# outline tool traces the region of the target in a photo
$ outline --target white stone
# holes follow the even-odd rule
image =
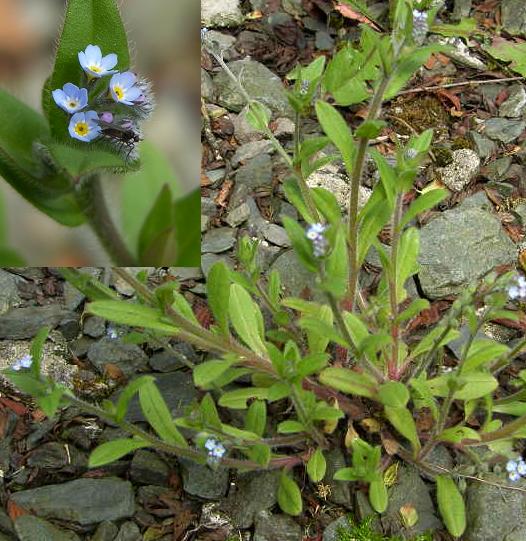
[[[479,171],[480,163],[480,159],[476,152],[470,149],[460,149],[452,152],[452,162],[445,167],[437,170],[442,183],[452,191],[457,192],[461,191],[473,180]]]
[[[201,20],[204,27],[222,27],[233,26],[239,24],[243,21],[243,15],[240,8],[240,0],[201,0]]]

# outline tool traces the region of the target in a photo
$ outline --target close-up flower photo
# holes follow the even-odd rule
[[[2,0],[0,31],[0,169],[0,264],[18,266],[55,264],[73,266],[94,264],[192,266],[199,265],[199,119],[197,58],[199,53],[198,6],[188,0],[176,4],[162,0],[155,10],[148,10],[137,0],[119,6],[116,0],[50,0],[22,2]],[[169,26],[169,18],[180,32],[157,31],[159,43],[152,44],[151,36],[161,25]],[[16,50],[7,46],[15,37],[24,46]],[[184,42],[187,54],[168,52],[180,50]],[[10,28],[3,38],[2,27]]]

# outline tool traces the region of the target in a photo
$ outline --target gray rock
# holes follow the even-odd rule
[[[18,283],[24,281],[21,278],[4,270],[0,269],[0,315],[6,312],[11,308],[17,306],[21,301],[18,291]]]
[[[263,154],[270,154],[275,150],[271,142],[267,140],[261,140],[259,141],[253,141],[242,145],[237,149],[232,158],[231,161],[232,166],[235,167]]]
[[[169,267],[169,273],[177,278],[181,281],[201,279],[203,277],[202,273],[198,267]]]
[[[103,318],[95,316],[84,318],[83,323],[83,333],[94,338],[98,338],[104,335],[106,330],[105,324],[105,320]]]
[[[490,118],[484,122],[484,131],[483,133],[491,139],[500,141],[504,143],[509,143],[513,141],[518,137],[519,137],[526,127],[526,121],[501,118]]]
[[[293,250],[286,250],[275,259],[275,260],[268,271],[277,270],[281,277],[282,285],[285,289],[287,295],[294,296],[301,296],[302,292],[309,291],[314,294],[314,298],[321,299],[322,295],[316,289],[315,276],[303,267]]]
[[[214,217],[217,212],[217,206],[213,200],[209,197],[202,197],[201,200],[201,213],[209,217]]]
[[[474,482],[469,484],[466,495],[467,525],[466,531],[463,537],[464,541],[524,541],[526,537],[526,495],[522,492],[509,490],[483,483]],[[501,477],[489,480],[502,485],[507,484]],[[526,488],[526,483],[522,481],[512,485]]]
[[[258,514],[263,511],[271,509],[275,505],[277,500],[276,495],[279,484],[279,472],[273,471],[262,471],[242,474],[238,477],[235,490],[230,489],[227,499],[221,503],[221,508],[232,520],[235,527],[241,529],[250,528],[253,524]]]
[[[66,280],[63,285],[63,292],[64,304],[67,309],[73,311],[77,309],[83,301],[86,296],[68,282]],[[97,267],[81,267],[76,270],[84,274],[87,274],[91,276],[96,279],[100,277],[102,270]]]
[[[236,173],[235,179],[236,183],[245,185],[252,189],[262,186],[271,184],[272,180],[272,160],[268,154],[260,154],[247,162],[244,166],[240,167]],[[254,142],[259,144],[259,141]]]
[[[78,335],[80,331],[80,315],[74,312],[70,312],[62,319],[58,327],[58,329],[62,335],[66,340],[74,340]]]
[[[289,104],[284,87],[279,77],[262,64],[252,60],[239,60],[230,63],[229,67],[236,77],[240,77],[242,85],[250,96],[266,105],[276,116],[291,116],[292,110]],[[236,112],[241,111],[245,104],[245,100],[234,83],[225,72],[220,72],[214,80],[218,93],[218,104]]]
[[[70,313],[59,305],[54,304],[45,306],[37,306],[14,308],[5,313],[0,316],[0,339],[7,339],[20,340],[33,338],[42,327],[47,326],[55,328],[63,318]]]
[[[201,5],[201,22],[204,27],[223,27],[234,26],[241,23],[243,20],[243,15],[240,8],[240,0],[202,0]]]
[[[91,540],[92,541],[113,541],[118,533],[118,528],[113,522],[105,521],[100,523],[95,532]]]
[[[229,212],[226,217],[225,221],[229,226],[234,228],[240,225],[248,219],[250,215],[250,207],[245,201],[238,206]]]
[[[201,68],[201,97],[205,100],[210,102],[215,100],[215,89],[213,81],[211,77],[206,70]]]
[[[234,261],[231,257],[224,255],[220,256],[212,253],[206,253],[201,255],[201,268],[206,278],[210,269],[217,261],[222,261],[226,263],[229,267],[233,269],[235,265]]]
[[[325,453],[327,468],[323,482],[330,486],[330,493],[328,499],[333,503],[344,506],[348,508],[352,507],[350,488],[350,483],[346,481],[338,481],[333,479],[336,472],[340,469],[348,466],[343,453],[338,447]]]
[[[229,60],[231,55],[230,52],[236,43],[236,38],[229,34],[215,30],[209,30],[206,35],[208,42],[212,44],[214,51],[221,51],[225,60]]]
[[[210,219],[209,217],[205,215],[201,215],[201,233],[205,233],[208,228],[209,223]]]
[[[416,535],[428,531],[434,531],[443,527],[435,512],[434,505],[429,492],[429,487],[421,478],[417,470],[412,467],[404,467],[399,471],[397,483],[392,488],[389,495],[389,500],[388,507],[381,517],[381,521],[385,531],[391,534],[401,534],[408,538],[412,538]],[[416,509],[418,516],[418,522],[410,529],[405,528],[402,524],[400,518],[400,508],[405,505],[411,505]]]
[[[197,463],[187,459],[179,459],[183,482],[183,488],[188,494],[209,500],[218,500],[226,494],[229,483],[229,473],[228,469],[221,466],[217,468],[213,469],[205,465]]]
[[[171,372],[179,369],[188,364],[188,361],[195,362],[197,358],[194,352],[189,344],[182,343],[173,345],[171,350],[165,350],[155,353],[149,360],[150,367],[159,372]]]
[[[469,134],[475,145],[478,155],[482,158],[486,158],[491,156],[496,153],[497,149],[497,144],[493,141],[475,131],[470,131]]]
[[[286,117],[284,118],[278,118],[273,124],[272,129],[273,133],[276,138],[280,138],[289,137],[293,135],[295,131],[295,125],[293,121]]]
[[[325,529],[323,533],[323,541],[340,541],[341,537],[339,534],[340,530],[346,531],[349,527],[349,518],[346,516],[342,516],[337,519],[331,522]]]
[[[521,203],[514,208],[514,212],[520,216],[523,225],[525,225],[526,223],[526,203]]]
[[[15,529],[20,541],[80,541],[80,538],[73,532],[58,528],[46,520],[30,515],[21,515],[15,522]]]
[[[470,149],[460,149],[452,152],[452,161],[445,167],[437,170],[441,180],[449,189],[455,192],[460,192],[475,178],[479,170],[480,164],[480,159],[476,152]]]
[[[315,45],[318,50],[323,50],[327,51],[332,49],[334,45],[334,40],[329,33],[329,32],[322,30],[316,32],[315,41]]]
[[[92,479],[82,478],[60,484],[55,484],[17,492],[11,495],[11,499],[18,505],[41,517],[53,519],[58,519],[86,525],[100,522],[104,520],[116,520],[133,516],[135,509],[133,488],[130,482],[115,478]]]
[[[303,537],[302,533],[302,529],[296,521],[290,516],[281,514],[272,514],[267,511],[262,511],[257,516],[255,522],[255,527],[253,541],[302,541]]]
[[[262,227],[262,233],[266,240],[275,245],[283,247],[290,247],[291,243],[286,231],[283,227],[272,223],[268,223]]]
[[[0,532],[5,532],[14,533],[14,526],[12,520],[3,508],[0,508]],[[0,467],[3,467],[4,460],[0,460]],[[7,461],[9,461],[9,457],[6,457]],[[2,451],[0,448],[0,454]]]
[[[155,452],[143,449],[139,449],[134,455],[132,461],[130,471],[131,480],[135,483],[156,485],[161,486],[167,486],[170,474],[170,468]]]
[[[516,251],[514,244],[502,229],[500,221],[488,211],[478,206],[470,206],[469,198],[459,207],[443,213],[422,228],[420,232],[419,278],[421,286],[427,297],[435,299],[458,293],[468,284],[499,265],[515,263]],[[476,197],[479,203],[480,196]]]
[[[37,467],[45,471],[60,470],[66,472],[72,472],[87,467],[87,458],[85,454],[81,452],[74,446],[70,444],[65,444],[57,442],[48,442],[41,445],[31,452],[27,460],[27,464],[33,467]]]
[[[133,374],[137,371],[146,367],[148,360],[147,356],[141,348],[135,344],[126,344],[108,337],[105,337],[89,346],[87,356],[89,360],[100,372],[104,372],[105,365],[109,363],[117,365],[122,370],[124,374],[128,376]]]
[[[143,538],[138,527],[136,523],[131,521],[127,521],[122,524],[120,528],[117,536],[114,541],[142,541]]]
[[[484,167],[484,176],[491,180],[495,182],[504,177],[510,166],[512,162],[512,158],[509,156],[505,156],[496,160],[495,160]]]
[[[454,20],[459,21],[468,17],[470,13],[471,9],[472,0],[455,0],[453,12],[452,16]]]
[[[499,117],[509,117],[514,118],[522,116],[523,113],[526,106],[526,92],[523,85],[518,84],[510,88],[509,97],[499,106]]]
[[[503,0],[501,6],[502,25],[504,29],[507,32],[513,35],[521,35],[526,36],[526,5],[523,0]]]
[[[216,228],[209,231],[203,236],[201,247],[201,251],[204,253],[219,253],[227,251],[234,246],[236,239],[236,230],[233,228],[223,227],[221,228]]]
[[[155,381],[173,416],[176,417],[182,416],[185,412],[185,408],[198,398],[198,392],[193,383],[193,379],[191,373],[179,371],[163,374],[153,373],[149,375],[155,376]],[[145,422],[137,396],[135,396],[130,403],[126,417],[129,422]],[[117,394],[116,399],[120,396]]]

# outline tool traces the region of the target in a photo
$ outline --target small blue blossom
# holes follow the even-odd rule
[[[134,73],[130,71],[113,75],[110,81],[110,92],[113,98],[116,102],[131,106],[134,105],[136,100],[140,100],[142,93],[141,89],[136,85],[137,77]]]
[[[510,298],[514,300],[518,299],[522,299],[522,300],[526,299],[526,279],[522,274],[514,278],[514,282],[508,289],[508,294]]]
[[[328,242],[324,235],[327,226],[321,223],[315,223],[310,225],[306,231],[306,236],[311,242],[313,246],[313,252],[316,257],[320,257],[324,256],[327,250],[328,246]]]
[[[306,95],[309,89],[310,83],[308,80],[302,80],[300,86],[300,88],[299,93],[302,95]]]
[[[413,159],[418,155],[418,151],[417,150],[412,148],[408,148],[405,153],[406,160],[407,159],[411,160]]]
[[[515,460],[510,460],[507,462],[505,467],[508,474],[509,479],[513,482],[517,482],[522,477],[526,477],[526,462],[521,458]]]
[[[78,87],[71,83],[66,83],[63,87],[63,89],[59,89],[53,90],[52,95],[55,102],[58,106],[68,113],[73,114],[83,109],[88,104],[88,93],[87,89]]]
[[[509,474],[509,480],[513,482],[517,482],[522,477],[517,472],[513,472]]]
[[[85,50],[78,53],[78,58],[81,66],[88,76],[92,78],[98,78],[115,73],[118,71],[113,69],[117,63],[117,55],[113,53],[107,55],[103,57],[100,47],[95,45],[88,45]]]
[[[215,438],[210,438],[206,440],[204,447],[208,450],[208,462],[211,464],[215,464],[219,462],[221,458],[225,455],[226,451],[225,447],[219,442]]]
[[[506,465],[506,471],[510,473],[518,471],[517,470],[517,462],[514,460],[509,460]]]
[[[517,473],[521,475],[522,476],[526,476],[526,462],[523,460],[521,458],[517,464]]]
[[[428,32],[428,21],[427,23],[428,16],[426,12],[414,9],[413,12],[413,38],[415,43],[419,45],[423,43]]]
[[[71,137],[84,142],[90,142],[98,137],[101,133],[101,128],[98,123],[99,118],[97,113],[94,111],[83,112],[75,113],[71,118],[68,129]]]
[[[18,371],[22,369],[23,368],[30,368],[32,364],[33,360],[31,355],[30,354],[26,354],[25,356],[20,359],[16,360],[13,364],[11,368],[16,371]]]
[[[109,339],[114,340],[118,338],[118,334],[117,330],[113,327],[109,326],[107,329],[106,333]]]

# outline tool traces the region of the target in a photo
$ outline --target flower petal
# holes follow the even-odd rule
[[[128,71],[127,72],[121,73],[121,79],[120,77],[121,84],[125,87],[129,88],[129,87],[133,86],[137,79],[137,77],[135,73]]]
[[[117,64],[118,58],[116,54],[112,53],[111,53],[102,58],[101,63],[101,67],[102,67],[106,70],[110,70]]]
[[[134,102],[140,95],[141,97],[141,90],[137,87],[135,86],[126,91],[126,99],[127,101]]]
[[[86,48],[85,51],[86,57],[89,63],[94,63],[99,64],[102,58],[102,54],[101,50],[99,46],[89,44]]]
[[[66,95],[62,89],[57,89],[52,91],[52,95],[55,102],[58,106],[62,107],[66,99]]]

